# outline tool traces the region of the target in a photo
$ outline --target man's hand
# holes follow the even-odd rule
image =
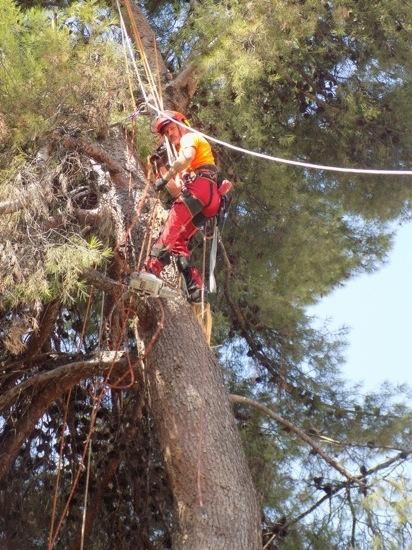
[[[166,181],[163,177],[161,177],[154,182],[154,187],[156,191],[159,191],[165,187],[167,183],[167,179]]]

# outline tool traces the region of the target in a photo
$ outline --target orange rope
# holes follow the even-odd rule
[[[152,227],[154,222],[156,211],[157,206],[159,199],[154,203],[152,210],[150,218],[143,237],[142,244],[139,257],[137,264],[137,269],[140,270],[141,268],[142,260],[145,247],[147,251],[145,258],[146,260],[149,255],[151,246],[152,234]],[[147,240],[147,246],[145,245]]]
[[[84,444],[84,449],[81,457],[81,461],[75,475],[69,495],[67,499],[59,521],[48,549],[51,550],[54,546],[56,544],[59,533],[67,516],[69,507],[72,499],[77,488],[80,476],[84,469],[83,465],[85,461],[86,456],[93,434],[97,416],[101,402],[107,390],[107,381],[113,369],[115,359],[110,366],[101,390],[95,399],[94,397],[95,403],[92,412],[90,422],[90,426]]]
[[[124,1],[128,15],[136,45],[138,49],[148,81],[151,90],[160,106],[161,104],[161,100],[154,81],[152,72],[145,51],[144,45],[139,32],[137,26],[134,16],[133,11],[130,0],[126,0]]]
[[[51,522],[48,540],[48,550],[52,550],[53,545],[52,542],[53,531],[55,522],[57,505],[57,498],[60,481],[60,476],[64,445],[64,431],[67,424],[68,408],[72,390],[70,389],[66,400],[65,407],[64,415],[61,433],[61,437],[59,451],[59,458],[57,468],[57,472],[54,491],[53,502],[52,507]]]
[[[83,470],[83,466],[93,434],[98,411],[102,400],[108,388],[108,380],[114,367],[115,359],[113,359],[104,380],[100,391],[94,399],[95,402],[92,411],[89,428],[84,445],[84,449],[82,454],[81,461],[75,475],[68,498],[67,499],[64,508],[57,526],[49,541],[48,550],[52,550],[56,543],[60,531],[67,516],[70,504],[77,488],[80,477]],[[121,333],[117,342],[115,342],[114,348],[118,350],[126,328],[125,324],[123,330]],[[101,345],[100,339],[101,337],[101,332],[100,330],[99,341],[99,350]],[[88,321],[86,316],[84,324]],[[54,517],[52,525],[54,527]]]
[[[55,486],[52,508],[51,523],[48,542],[48,549],[52,550],[52,538],[55,521],[57,504],[57,497],[60,481],[60,474],[64,444],[64,431],[67,424],[68,411],[68,407],[71,396],[71,389],[70,389],[66,400],[64,414],[61,437],[59,452],[59,456]],[[90,317],[91,303],[94,289],[91,287],[82,328],[77,350],[79,353],[84,338],[88,321]]]
[[[160,108],[163,109],[164,107],[163,102],[162,89],[160,77],[159,57],[160,55],[157,48],[156,37],[154,32],[153,34],[153,39],[155,55],[156,63],[157,74],[159,97],[160,95]]]
[[[93,287],[91,287],[87,305],[86,307],[85,318],[83,324],[82,330],[77,351],[79,352],[80,350],[81,345],[84,340],[87,322],[88,322],[90,314],[91,302],[93,294]]]

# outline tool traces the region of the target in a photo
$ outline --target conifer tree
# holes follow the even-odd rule
[[[130,122],[128,115],[144,102],[134,74],[126,70],[117,11],[110,5],[87,2],[0,2],[0,364],[0,543],[5,548],[79,547],[86,540],[89,548],[186,548],[253,547],[256,505],[242,453],[231,454],[238,441],[219,371],[188,306],[141,302],[127,292],[128,274],[140,265],[155,200],[151,191],[144,201],[143,159],[156,146],[149,130],[151,111]],[[264,548],[407,548],[411,534],[408,462],[412,453],[408,388],[384,387],[380,393],[366,395],[343,380],[340,372],[345,336],[314,330],[305,308],[357,273],[378,269],[390,249],[393,226],[410,217],[411,179],[337,174],[279,166],[214,146],[221,170],[235,182],[234,198],[224,230],[218,269],[218,293],[212,300],[216,351],[262,510],[259,527]],[[407,5],[397,0],[370,3],[267,0],[257,2],[195,2],[137,2],[132,6],[145,38],[150,59],[170,106],[186,109],[194,126],[235,144],[278,156],[334,165],[407,169],[411,149],[410,84],[410,16]],[[212,451],[222,436],[228,443],[216,461]],[[252,539],[233,542],[239,524]],[[150,27],[156,31],[158,49],[154,48]],[[217,516],[205,513],[211,500]],[[234,478],[218,477],[232,468]],[[227,482],[231,498],[224,500]],[[175,326],[183,327],[176,341]]]

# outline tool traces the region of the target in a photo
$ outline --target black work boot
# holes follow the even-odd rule
[[[203,301],[206,302],[207,300],[207,293],[204,287],[202,276],[197,268],[193,266],[190,266],[183,270],[183,275],[185,279],[188,294],[188,298],[189,302],[194,303],[202,303],[202,292],[203,294]]]
[[[199,271],[196,267],[189,265],[189,258],[185,256],[181,255],[176,258],[177,262],[177,266],[184,278],[188,295],[188,301],[192,303],[202,303],[202,290],[203,292],[203,301],[207,302],[207,293],[204,287],[203,279]]]

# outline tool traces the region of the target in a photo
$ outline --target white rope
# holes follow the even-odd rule
[[[310,169],[347,173],[383,175],[412,175],[412,170],[396,170],[348,168],[317,164],[281,158],[239,147],[204,133],[191,126],[191,131],[213,142],[238,152],[266,160],[283,164],[297,166]],[[146,105],[158,114],[163,116],[186,130],[187,126],[177,121],[170,117],[160,108],[150,103],[138,68],[136,64],[133,51],[131,47],[120,8],[119,0],[117,4],[122,31],[122,38],[127,44],[136,74]]]
[[[136,73],[140,88],[141,88],[142,94],[146,104],[149,104],[149,99],[145,90],[144,84],[143,82],[135,60],[135,57],[125,25],[120,6],[119,1],[117,0],[117,6],[119,14],[119,18],[121,27],[122,42],[123,50],[126,45],[129,52],[132,63]],[[126,61],[127,65],[127,55],[125,55]],[[157,107],[153,106],[153,108],[157,110]]]
[[[339,167],[309,163],[281,158],[239,147],[199,131],[196,128],[190,127],[191,131],[206,138],[208,140],[222,145],[230,149],[252,156],[271,161],[291,165],[312,169],[348,173],[370,174],[381,175],[412,175],[412,170],[390,170],[368,169],[349,168]],[[165,112],[148,102],[147,101],[146,105],[150,108],[179,126],[186,129],[189,128],[184,124],[183,124],[169,116]]]
[[[150,103],[145,87],[135,60],[135,56],[132,48],[130,39],[127,32],[126,27],[120,6],[119,0],[116,1],[118,10],[121,28],[122,44],[125,58],[126,70],[128,70],[128,62],[127,58],[126,45],[130,55],[142,93],[146,105],[150,105],[155,111],[161,112],[160,108],[161,102],[160,94],[158,93],[149,65],[145,72],[152,77],[152,85],[154,92],[154,100],[159,106],[152,106]],[[176,153],[172,148],[168,140],[166,140],[166,148],[169,164],[171,164],[176,157]],[[127,118],[131,118],[136,114],[140,114],[138,110]]]

